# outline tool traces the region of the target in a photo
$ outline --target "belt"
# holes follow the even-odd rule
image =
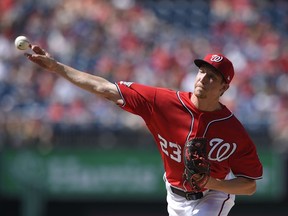
[[[186,192],[184,191],[171,186],[170,187],[172,192],[178,195],[187,199],[188,200],[197,200],[202,198],[203,197],[203,193],[201,192],[193,193],[195,192]]]

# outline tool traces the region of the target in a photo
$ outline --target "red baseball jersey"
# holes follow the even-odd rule
[[[169,183],[176,187],[190,190],[189,185],[185,185],[182,175],[184,171],[183,154],[183,148],[186,142],[191,139],[197,137],[205,137],[209,140],[206,149],[208,158],[211,163],[211,177],[222,179],[227,179],[232,172],[236,176],[240,176],[256,180],[262,178],[262,165],[258,157],[255,146],[243,126],[231,112],[223,104],[221,110],[211,112],[201,111],[196,108],[190,100],[192,93],[176,91],[170,89],[147,86],[135,83],[121,81],[116,84],[119,92],[124,102],[122,109],[142,117],[155,140],[161,154],[167,179]]]

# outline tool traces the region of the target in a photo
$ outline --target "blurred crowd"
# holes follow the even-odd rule
[[[14,48],[14,39],[20,35],[25,35],[35,44],[39,44],[58,60],[80,70],[104,77],[113,82],[122,80],[192,92],[194,79],[197,69],[193,64],[193,59],[202,57],[211,52],[222,52],[233,61],[236,73],[229,90],[222,96],[222,100],[244,124],[249,131],[266,131],[272,138],[274,147],[284,152],[288,147],[288,2],[283,0],[214,0],[208,1],[190,0],[168,1],[106,0],[1,0],[0,7],[0,145],[23,146],[38,143],[50,143],[57,130],[73,131],[76,127],[82,130],[91,129],[119,130],[123,129],[136,130],[146,130],[141,119],[125,112],[109,102],[84,91],[53,74],[45,72],[25,59],[23,52]]]

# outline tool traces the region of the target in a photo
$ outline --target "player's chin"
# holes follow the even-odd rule
[[[206,94],[203,90],[199,89],[197,89],[194,91],[194,95],[198,98],[202,99],[206,98]]]

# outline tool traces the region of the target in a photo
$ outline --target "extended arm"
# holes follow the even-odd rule
[[[116,85],[101,77],[89,74],[75,69],[62,63],[58,62],[54,59],[46,52],[38,46],[32,44],[31,48],[36,54],[25,54],[29,60],[35,63],[45,69],[55,73],[61,76],[72,83],[81,88],[92,93],[112,101],[120,105],[124,103],[117,89]]]
[[[224,180],[216,179],[212,177],[211,176],[208,182],[205,187],[209,189],[216,190],[231,194],[240,195],[251,195],[255,193],[256,189],[256,182],[255,180],[242,177],[237,177],[233,179],[228,180]]]

